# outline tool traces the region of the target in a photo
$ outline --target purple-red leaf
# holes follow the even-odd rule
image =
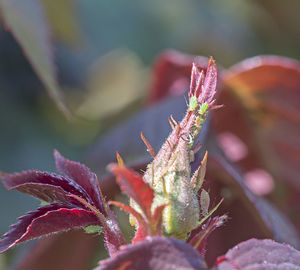
[[[74,180],[78,185],[84,189],[89,196],[93,202],[100,210],[100,212],[105,213],[105,208],[102,195],[99,187],[99,183],[96,174],[92,173],[89,168],[82,164],[78,162],[72,161],[65,158],[55,149],[54,154],[57,170],[66,176]]]
[[[67,208],[67,206],[59,204],[53,204],[36,209],[38,210],[30,212],[24,216],[20,217],[18,222],[10,227],[13,227],[6,233],[3,236],[0,240],[0,251],[1,253],[21,242],[29,240],[49,234],[61,231],[65,231],[74,228],[78,228],[93,225],[99,225],[99,220],[93,212],[77,208]]]
[[[55,152],[56,161],[58,169],[63,172],[66,176],[62,176],[47,172],[33,171],[26,171],[21,173],[9,174],[1,173],[0,176],[4,184],[9,190],[16,189],[22,192],[29,194],[47,202],[56,202],[61,204],[51,204],[50,208],[56,206],[52,211],[46,207],[42,208],[30,213],[22,218],[9,232],[4,235],[1,241],[1,247],[0,251],[2,252],[20,242],[51,233],[79,227],[98,224],[104,228],[104,236],[107,249],[110,254],[113,254],[120,246],[125,244],[125,240],[123,235],[119,228],[114,215],[108,208],[99,188],[97,178],[95,174],[91,173],[89,169],[80,163],[70,161],[64,158],[57,152]]]
[[[113,257],[107,260],[101,262],[101,266],[100,266],[94,270],[134,270],[138,269],[149,270],[169,270],[173,269],[188,270],[202,270],[207,269],[205,263],[199,253],[189,245],[177,239],[161,237],[148,237],[146,240],[132,245],[125,246]]]
[[[240,270],[277,269],[300,269],[300,252],[289,245],[283,244],[278,243],[272,240],[267,239],[263,240],[252,239],[241,243],[236,246],[228,251],[224,256],[218,258],[217,263],[217,270]]]

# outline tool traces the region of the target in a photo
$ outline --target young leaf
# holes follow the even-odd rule
[[[269,239],[260,240],[256,239],[251,239],[246,241],[239,244],[231,249],[223,256],[218,258],[217,263],[217,270],[221,270],[234,269],[238,270],[255,269],[300,269],[300,252],[292,247],[285,244],[281,244]]]
[[[153,189],[146,183],[143,180],[142,176],[135,172],[129,169],[124,166],[123,162],[119,162],[119,165],[115,164],[110,164],[109,167],[111,171],[115,174],[117,181],[121,188],[130,198],[131,202],[131,207],[118,202],[112,201],[108,203],[117,206],[128,213],[131,214],[130,219],[131,224],[136,226],[136,232],[135,236],[132,240],[132,244],[144,240],[148,236],[160,236],[162,232],[162,219],[163,211],[166,206],[166,204],[161,205],[155,208],[153,205],[154,193]]]
[[[147,221],[141,214],[131,207],[127,205],[122,204],[122,203],[114,201],[110,201],[109,203],[110,205],[114,205],[127,212],[127,213],[132,215],[135,219],[137,223],[137,229],[134,238],[130,241],[133,243],[135,243],[143,240],[149,235],[151,235],[151,230],[150,232],[151,227],[149,226]]]
[[[151,208],[154,196],[153,191],[148,184],[144,182],[142,176],[135,172],[129,169],[124,166],[120,166],[115,164],[109,164],[109,168],[112,172],[117,177],[117,181],[124,192],[139,205],[143,212],[146,218],[151,219],[152,217]]]
[[[134,269],[153,270],[170,269],[199,270],[203,270],[208,269],[205,263],[199,253],[189,245],[177,239],[161,237],[149,237],[145,240],[133,245],[124,246],[114,257],[100,262],[102,264],[94,270],[111,270],[120,269],[125,270]]]

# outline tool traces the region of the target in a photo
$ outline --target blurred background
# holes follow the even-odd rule
[[[143,0],[122,1],[72,0],[31,0],[26,3],[28,9],[35,9],[34,5],[39,4],[45,13],[44,21],[51,33],[52,48],[58,83],[66,104],[75,117],[69,122],[48,95],[44,86],[32,68],[19,45],[9,31],[2,25],[0,32],[0,127],[0,171],[11,172],[34,169],[54,171],[53,148],[57,149],[65,156],[74,160],[84,160],[85,153],[102,133],[132,114],[142,106],[142,100],[147,94],[147,85],[151,65],[157,55],[166,49],[171,48],[195,55],[214,56],[218,64],[226,68],[248,57],[261,54],[275,54],[300,59],[300,23],[299,16],[300,4],[299,0],[280,1],[276,0],[184,0],[147,1]],[[0,184],[0,234],[6,232],[9,225],[15,222],[17,217],[34,208],[40,203],[35,200],[17,192],[8,192]],[[0,255],[0,268],[12,258]]]

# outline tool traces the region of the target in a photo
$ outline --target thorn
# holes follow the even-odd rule
[[[173,131],[175,127],[173,124],[173,123],[169,117],[168,119],[169,123],[172,129]]]
[[[211,56],[209,60],[208,67],[208,68],[213,64],[215,64],[215,61],[213,57]]]
[[[170,116],[170,117],[174,125],[177,126],[178,124],[178,123],[173,117],[173,115]]]
[[[118,152],[116,152],[117,161],[119,166],[121,167],[125,166],[124,160],[122,158]]]
[[[176,126],[176,133],[178,137],[179,135],[179,134],[181,130],[181,128],[179,122]]]
[[[224,107],[224,105],[222,104],[220,105],[215,105],[210,108],[210,110],[217,110]]]
[[[151,155],[154,159],[156,155],[156,153],[151,145],[144,136],[142,132],[140,134],[141,138],[146,146],[148,151]]]

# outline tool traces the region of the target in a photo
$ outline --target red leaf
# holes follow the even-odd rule
[[[139,205],[144,213],[148,220],[151,220],[152,216],[151,212],[151,208],[154,196],[153,190],[148,184],[144,182],[142,176],[135,172],[129,169],[124,166],[120,166],[115,164],[110,164],[109,169],[114,173],[117,178],[117,182],[118,182],[122,190]]]
[[[54,150],[54,154],[57,170],[67,176],[74,180],[78,185],[84,189],[94,203],[99,208],[102,213],[106,213],[105,206],[104,207],[103,197],[99,188],[99,183],[96,174],[92,173],[89,168],[82,164],[81,163],[72,161],[65,158],[56,150]]]
[[[300,269],[300,252],[290,246],[285,244],[281,244],[271,240],[267,239],[263,240],[252,239],[241,243],[229,250],[224,256],[220,257],[217,261],[217,270],[226,270],[233,269],[231,270],[262,269]]]
[[[201,270],[207,269],[205,263],[199,253],[189,245],[177,239],[161,237],[148,237],[147,240],[131,245],[125,246],[113,257],[107,260],[101,262],[101,266],[94,270],[113,270],[117,269],[128,270],[134,270],[138,269],[149,270],[169,270],[173,269],[192,270],[194,269]]]
[[[6,233],[5,233],[0,241],[0,251],[1,253],[5,251],[19,243],[55,232],[64,231],[74,228],[78,228],[91,225],[95,225],[99,224],[99,220],[93,212],[77,208],[69,209],[67,205],[57,204],[52,204],[47,206],[39,208],[35,211],[30,212],[24,216],[20,217],[18,222],[10,227],[13,227]]]

